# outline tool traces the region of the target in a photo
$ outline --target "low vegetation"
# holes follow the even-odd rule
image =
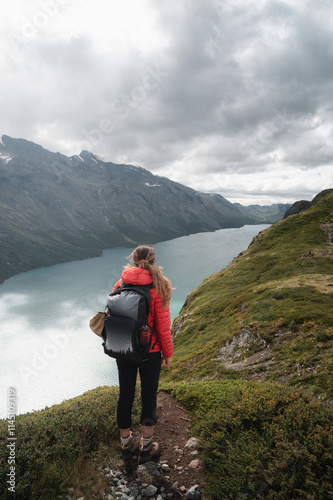
[[[202,453],[207,470],[208,481],[207,492],[208,498],[215,500],[228,499],[329,499],[333,493],[333,415],[323,404],[299,391],[269,383],[217,381],[215,382],[197,382],[169,385],[169,389],[186,408],[190,411],[193,429],[200,438]]]
[[[15,470],[16,482],[15,495],[8,490],[7,477],[10,465],[5,463],[8,456],[8,425],[6,420],[0,421],[0,433],[1,455],[3,462],[0,472],[0,498],[54,500],[73,486],[77,497],[99,493],[106,485],[97,473],[96,465],[103,463],[104,455],[108,455],[108,465],[119,458],[119,450],[113,453],[115,438],[118,446],[118,432],[116,424],[116,407],[118,396],[118,388],[101,387],[47,409],[28,414],[16,416],[15,433],[17,437],[15,444]]]
[[[192,424],[192,432],[199,438],[201,455],[207,471],[207,484],[206,497],[213,500],[262,498],[275,499],[325,499],[331,498],[333,479],[333,416],[329,407],[302,392],[274,383],[224,380],[218,381],[183,383],[164,383],[162,389],[172,393],[189,412]],[[98,466],[117,466],[119,457],[117,428],[115,418],[118,388],[100,387],[68,401],[44,410],[16,417],[16,480],[15,499],[28,499],[53,500],[69,493],[74,498],[102,498],[102,491],[107,489],[107,481],[98,471]],[[14,494],[7,490],[7,477],[9,467],[4,457],[0,473],[0,494],[2,499],[12,499]],[[0,424],[1,457],[8,456],[7,423],[4,419]],[[136,398],[134,423],[138,422],[140,403]]]

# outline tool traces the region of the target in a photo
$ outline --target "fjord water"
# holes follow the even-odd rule
[[[17,414],[40,409],[58,403],[101,385],[118,385],[115,361],[104,354],[99,337],[92,333],[88,326],[89,320],[97,311],[104,310],[107,296],[118,279],[132,249],[107,249],[102,257],[62,264],[39,269],[15,276],[0,286],[0,350],[2,360],[0,370],[1,385],[0,392],[0,418],[7,418],[7,390],[12,387],[16,390]],[[157,264],[163,266],[163,272],[170,279],[174,289],[171,310],[172,320],[177,316],[189,292],[199,285],[206,277],[223,269],[236,256],[249,245],[253,237],[268,225],[255,225],[187,236],[156,244]]]

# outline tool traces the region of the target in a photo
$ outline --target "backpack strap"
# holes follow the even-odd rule
[[[155,337],[156,339],[154,343],[151,347],[153,350],[157,342],[159,342],[159,338],[154,330],[148,325],[147,325],[150,330]]]

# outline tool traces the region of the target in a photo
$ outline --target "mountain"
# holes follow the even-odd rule
[[[311,206],[311,202],[306,200],[302,200],[295,202],[286,212],[283,218],[285,219],[286,218],[292,215],[298,214],[307,209]]]
[[[71,157],[49,151],[38,145],[23,139],[15,139],[3,135],[0,145],[0,239],[1,243],[0,258],[0,281],[20,272],[62,262],[101,255],[103,249],[117,247],[130,247],[142,242],[153,243],[197,232],[212,231],[222,228],[237,227],[258,222],[250,212],[247,216],[245,209],[231,203],[218,194],[204,194],[163,177],[156,176],[143,168],[106,162],[86,150]]]
[[[186,380],[230,378],[243,378],[249,380],[272,380],[306,389],[325,398],[333,399],[333,191],[329,190],[319,194],[310,208],[273,225],[256,236],[249,247],[232,261],[229,266],[215,275],[208,277],[197,289],[190,293],[178,318],[174,321],[173,334],[175,341],[175,351],[172,370],[168,375],[175,381],[180,377]]]
[[[298,214],[307,209],[318,202],[320,199],[328,194],[333,192],[333,189],[326,189],[317,195],[311,202],[306,200],[301,200],[294,203],[286,212],[283,218],[286,218],[292,215]]]
[[[286,211],[290,210],[291,205],[285,204],[279,204],[267,205],[263,206],[257,205],[242,206],[241,204],[235,203],[234,206],[237,206],[244,215],[245,216],[250,217],[255,220],[257,224],[264,223],[268,224],[272,224],[279,221],[285,217]]]

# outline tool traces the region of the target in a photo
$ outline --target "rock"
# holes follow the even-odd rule
[[[190,500],[201,500],[201,494],[200,487],[197,485],[195,485],[191,487],[186,494],[186,498],[187,498]]]
[[[192,460],[189,465],[189,467],[195,469],[199,467],[200,465],[200,460],[198,459],[194,459],[196,460]]]
[[[187,442],[185,445],[185,448],[196,448],[198,445],[198,439],[194,437],[191,437]]]
[[[184,451],[182,449],[178,448],[173,451],[178,455],[183,455],[184,453]]]
[[[145,491],[147,497],[151,497],[154,496],[157,491],[157,487],[156,487],[152,484],[148,486]]]
[[[118,486],[117,489],[121,492],[127,495],[130,493],[130,489],[125,485],[120,485],[122,486]]]
[[[151,461],[144,464],[139,465],[137,468],[137,474],[139,477],[142,483],[153,484],[154,484],[158,486],[162,485],[163,481],[163,477],[162,476],[158,470],[156,464]]]
[[[175,490],[179,487],[179,484],[177,480],[171,487],[174,491]]]

